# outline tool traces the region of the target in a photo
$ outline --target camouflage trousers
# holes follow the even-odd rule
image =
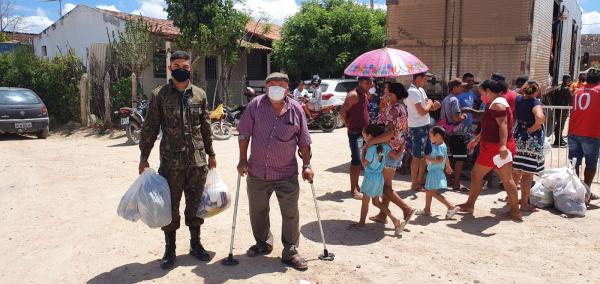
[[[180,202],[183,192],[185,195],[185,203],[186,205],[184,213],[185,217],[185,225],[189,227],[198,228],[205,220],[196,216],[197,209],[202,196],[206,180],[208,168],[206,167],[189,167],[185,169],[177,170],[162,168],[159,169],[159,174],[167,180],[170,188],[171,198],[172,222],[161,229],[166,232],[175,231],[180,227]]]

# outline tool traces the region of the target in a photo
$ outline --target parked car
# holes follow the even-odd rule
[[[43,139],[47,138],[49,134],[49,119],[47,109],[45,105],[36,93],[29,89],[5,87],[0,87],[0,134],[5,133],[15,133],[20,134],[31,133],[36,134],[38,138]]]
[[[339,106],[343,104],[348,92],[357,87],[358,83],[357,80],[351,79],[323,79],[321,83],[320,88],[322,92],[323,103],[323,107],[334,106]],[[310,84],[310,81],[306,81],[304,85],[311,86],[307,88],[310,95],[312,96],[313,88]]]

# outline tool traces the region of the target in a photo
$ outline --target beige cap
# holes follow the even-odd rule
[[[288,75],[280,72],[276,72],[269,74],[265,81],[266,82],[268,82],[274,80],[284,80],[287,82],[289,82],[289,78]]]

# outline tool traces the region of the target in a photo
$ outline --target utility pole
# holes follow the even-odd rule
[[[43,2],[58,2],[59,4],[59,18],[62,17],[63,13],[62,15],[62,0],[40,0]]]
[[[373,10],[374,10],[374,0],[370,0],[370,9]]]

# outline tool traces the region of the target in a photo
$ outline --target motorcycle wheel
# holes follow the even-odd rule
[[[232,135],[232,129],[230,125],[226,124],[221,124],[220,122],[216,122],[211,124],[211,129],[213,134],[213,138],[216,140],[228,140]]]
[[[319,128],[324,132],[328,133],[333,131],[337,128],[338,124],[338,121],[336,116],[330,113],[327,113],[322,115],[319,119]]]
[[[128,124],[126,131],[128,139],[128,143],[136,145],[139,144],[141,133],[141,126],[135,121],[133,121]]]

